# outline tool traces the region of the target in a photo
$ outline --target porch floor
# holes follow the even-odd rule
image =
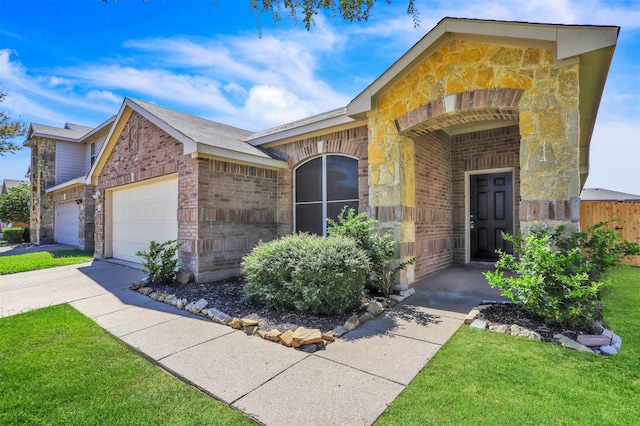
[[[489,268],[453,266],[430,275],[412,284],[416,294],[407,299],[406,303],[417,306],[462,313],[467,313],[474,307],[484,300],[508,301],[500,295],[500,289],[490,287],[482,272],[490,270]]]

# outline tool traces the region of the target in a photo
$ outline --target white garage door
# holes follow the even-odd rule
[[[74,200],[69,202],[59,203],[55,204],[54,211],[55,215],[54,220],[54,238],[55,242],[76,246],[78,245],[79,223],[79,206]]]
[[[177,178],[156,183],[130,187],[112,191],[112,254],[114,258],[140,263],[140,258],[134,254],[139,250],[147,250],[152,240],[160,243],[177,238],[178,179]]]

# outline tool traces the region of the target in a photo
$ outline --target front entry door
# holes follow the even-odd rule
[[[471,261],[496,261],[498,257],[496,250],[501,249],[508,252],[512,251],[511,245],[505,242],[500,233],[504,232],[513,234],[513,208],[512,175],[511,171],[502,173],[475,175],[470,175],[470,219]]]

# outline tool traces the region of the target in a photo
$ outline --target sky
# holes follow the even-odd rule
[[[346,105],[396,61],[444,17],[491,19],[562,24],[620,25],[621,29],[592,138],[590,174],[585,186],[640,195],[640,0],[506,0],[496,1],[474,0],[446,1],[415,0],[421,25],[414,29],[412,17],[406,14],[407,0],[377,1],[367,23],[349,23],[322,13],[308,32],[301,21],[286,17],[274,25],[271,15],[256,16],[249,8],[250,0],[109,0],[0,0],[0,90],[8,94],[0,108],[13,117],[24,121],[61,127],[67,122],[95,127],[117,113],[125,96],[152,103],[252,131],[258,131]],[[0,179],[24,179],[29,163],[29,148],[0,157]],[[15,140],[22,144],[24,136]]]

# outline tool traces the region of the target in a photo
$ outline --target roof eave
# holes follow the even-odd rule
[[[352,123],[358,121],[346,114],[341,114],[341,115],[296,127],[289,128],[281,131],[253,139],[249,139],[247,142],[254,146],[261,146],[269,143],[292,138],[303,135],[338,126]]]
[[[199,143],[197,145],[197,151],[192,153],[193,156],[200,157],[208,157],[228,162],[233,162],[242,164],[246,164],[259,167],[271,169],[284,169],[288,167],[288,163],[286,161],[265,157],[257,156],[210,145]]]
[[[60,190],[67,189],[74,187],[86,185],[86,177],[82,176],[62,183],[52,187],[46,189],[45,192],[48,193],[52,193]]]

